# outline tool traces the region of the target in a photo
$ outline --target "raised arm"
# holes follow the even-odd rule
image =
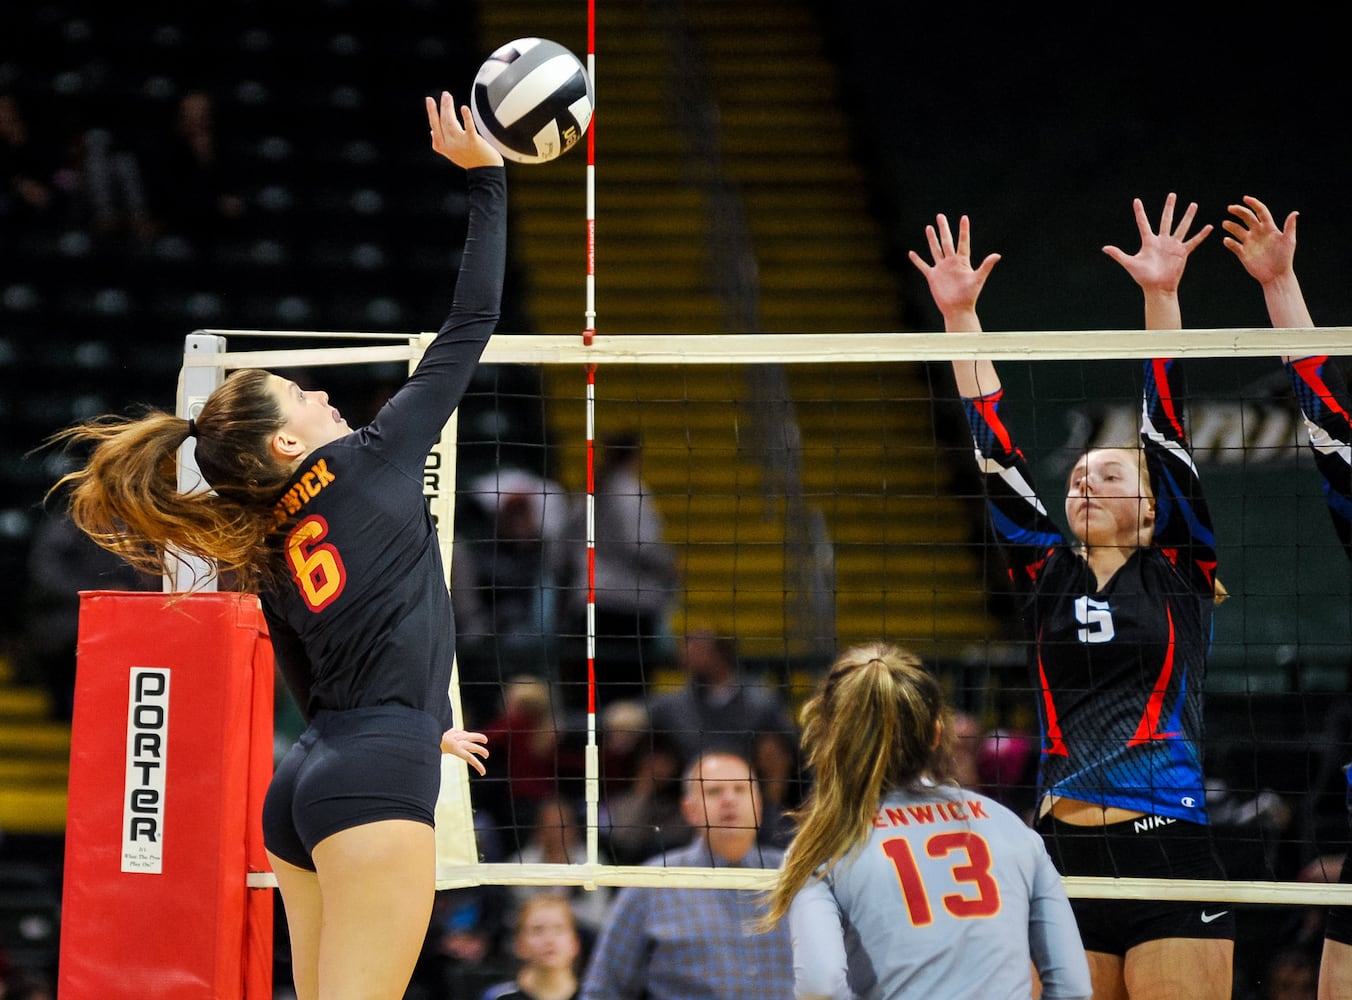
[[[1183,427],[1181,401],[1175,395],[1169,379],[1174,362],[1163,358],[1145,362],[1141,435],[1155,496],[1156,510],[1153,541],[1164,549],[1183,552],[1186,572],[1199,590],[1210,591],[1214,584],[1215,560],[1213,528]],[[1176,194],[1167,195],[1157,231],[1152,228],[1140,198],[1132,202],[1142,248],[1130,255],[1113,245],[1103,247],[1105,253],[1124,268],[1141,289],[1144,297],[1146,329],[1177,330],[1182,328],[1178,289],[1190,254],[1210,235],[1213,227],[1207,224],[1189,237],[1197,210],[1196,202],[1189,203],[1180,220],[1175,224]]]
[[[981,332],[981,327],[976,310],[977,299],[991,271],[1000,258],[1000,254],[989,254],[976,269],[972,266],[970,248],[970,223],[966,214],[960,218],[958,238],[955,246],[947,216],[939,214],[934,225],[926,227],[926,235],[933,264],[914,251],[909,252],[909,258],[925,277],[932,296],[943,317],[947,332]],[[965,398],[985,396],[999,391],[1000,384],[992,363],[986,360],[952,362],[959,394]]]
[[[1338,365],[1327,356],[1313,356],[1288,361],[1287,365],[1296,398],[1306,423],[1315,463],[1323,478],[1326,500],[1335,529],[1348,557],[1352,560],[1352,400]]]
[[[1323,478],[1326,498],[1336,532],[1348,556],[1352,559],[1352,402],[1340,369],[1327,355],[1282,357],[1292,381],[1293,391],[1305,421],[1317,467]],[[1298,214],[1292,210],[1279,228],[1267,205],[1253,196],[1244,196],[1242,203],[1228,206],[1233,219],[1222,222],[1228,235],[1223,242],[1262,288],[1271,323],[1276,328],[1312,328],[1314,324],[1293,268]]]
[[[365,432],[393,463],[420,478],[425,457],[462,398],[499,317],[505,264],[506,216],[505,175],[500,154],[477,133],[468,106],[457,109],[450,94],[443,92],[439,104],[430,97],[425,100],[433,151],[468,172],[469,220],[451,311],[412,375],[386,404]]]
[[[1104,246],[1104,252],[1123,267],[1143,291],[1145,302],[1145,328],[1151,330],[1181,330],[1181,314],[1178,301],[1178,289],[1189,255],[1211,233],[1213,226],[1206,225],[1190,238],[1187,234],[1193,223],[1197,210],[1196,202],[1189,203],[1179,223],[1174,225],[1176,194],[1170,193],[1166,198],[1158,232],[1152,230],[1142,202],[1139,198],[1132,202],[1142,247],[1132,256],[1115,246]]]
[[[953,361],[953,372],[972,434],[976,460],[984,479],[990,520],[1011,568],[1011,574],[1017,584],[1027,585],[1044,561],[1049,548],[1063,541],[1063,536],[1037,496],[1025,460],[1001,419],[1002,388],[991,361],[984,359],[973,361]],[[974,269],[970,257],[970,225],[967,216],[961,217],[956,245],[947,218],[940,214],[926,232],[933,264],[912,250],[909,257],[926,279],[948,332],[981,332],[975,305],[985,282],[1001,255],[990,254]]]
[[[1228,234],[1222,242],[1240,261],[1244,268],[1261,285],[1272,326],[1280,328],[1306,328],[1314,325],[1294,271],[1294,258],[1298,212],[1292,211],[1279,229],[1267,206],[1255,197],[1245,196],[1240,204],[1229,205],[1228,211],[1234,218],[1221,224]]]
[[[1177,555],[1174,562],[1202,593],[1214,593],[1216,560],[1214,531],[1195,463],[1191,454],[1182,421],[1182,402],[1171,383],[1175,362],[1163,359],[1153,359],[1145,361],[1141,435],[1155,500],[1154,544]]]

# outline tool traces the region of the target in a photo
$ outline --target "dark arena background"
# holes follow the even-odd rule
[[[647,656],[643,681],[651,695],[683,683],[675,652],[683,635],[706,628],[736,641],[740,669],[794,709],[840,645],[880,636],[912,647],[943,675],[985,761],[981,785],[1020,807],[1031,804],[1029,761],[1009,752],[1037,728],[1018,621],[978,500],[968,435],[946,363],[842,364],[832,358],[832,334],[941,330],[923,281],[906,259],[938,212],[971,215],[975,255],[1003,254],[980,303],[988,331],[1132,331],[1142,324],[1139,293],[1101,247],[1137,248],[1131,201],[1139,196],[1153,221],[1170,191],[1218,228],[1190,260],[1179,296],[1187,328],[1266,328],[1262,293],[1220,241],[1227,205],[1254,194],[1280,218],[1300,211],[1297,270],[1316,325],[1352,328],[1352,146],[1344,114],[1352,94],[1329,16],[1281,10],[1249,24],[1179,8],[1070,15],[1021,7],[941,13],[870,0],[596,0],[596,330],[603,334],[763,334],[776,349],[813,352],[812,364],[620,366],[597,372],[597,433],[639,431],[644,478],[663,517],[680,584]],[[91,415],[173,407],[185,335],[201,329],[413,333],[437,329],[447,310],[465,227],[463,180],[429,151],[422,97],[448,89],[463,103],[480,60],[506,40],[537,34],[586,53],[587,7],[536,0],[308,0],[195,4],[11,1],[0,6],[0,613],[0,966],[56,973],[78,591],[152,587],[83,545],[44,496],[70,459],[41,445],[50,434]],[[1324,882],[1348,846],[1343,765],[1352,757],[1352,588],[1286,378],[1277,357],[1187,360],[1188,425],[1219,537],[1220,576],[1232,597],[1217,609],[1206,716],[1210,808],[1232,878]],[[498,619],[523,551],[494,518],[504,470],[584,491],[583,366],[482,365],[459,417],[457,548],[480,572],[464,589],[486,600],[489,625],[461,617],[460,670],[469,724],[497,722],[511,681],[546,680],[553,769],[533,776],[564,798],[580,795],[586,698],[578,644],[563,623],[515,635]],[[500,334],[578,334],[586,327],[585,148],[548,165],[509,165],[510,257]],[[1077,448],[1136,427],[1141,373],[1105,346],[1100,359],[1002,363],[1011,423],[1051,500]],[[1276,955],[1318,949],[1320,910],[1295,906],[1242,908],[1235,996],[1259,998]],[[503,756],[502,770],[473,785],[486,839],[509,859],[534,821]],[[304,371],[292,377],[326,388],[354,425],[369,418],[404,372],[388,364]],[[498,979],[510,956],[474,969],[435,954],[408,996],[438,998]],[[429,956],[463,913],[450,901],[434,915]],[[298,714],[278,688],[278,742],[294,736]],[[791,805],[807,780],[795,763],[778,794]],[[277,996],[289,995],[284,935],[278,932]],[[611,647],[601,641],[595,662],[603,702]]]

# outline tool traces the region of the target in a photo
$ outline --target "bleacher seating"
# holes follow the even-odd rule
[[[0,628],[12,634],[22,593],[26,535],[53,469],[51,457],[29,454],[49,434],[77,418],[143,404],[171,406],[183,335],[201,327],[413,331],[436,328],[447,309],[466,205],[455,174],[427,152],[420,97],[444,87],[462,89],[474,70],[473,5],[397,0],[313,0],[288,6],[285,18],[265,5],[235,0],[208,8],[154,3],[125,7],[88,0],[47,0],[1,16],[0,91],[18,97],[37,139],[54,151],[65,123],[78,120],[112,130],[115,140],[139,155],[153,217],[159,175],[150,161],[171,125],[174,103],[188,89],[203,88],[215,96],[219,154],[246,206],[243,217],[213,233],[163,232],[150,241],[104,237],[61,216],[4,221],[0,263],[0,413],[9,419],[0,452]]]
[[[431,4],[418,0],[302,0],[277,9],[247,0],[230,0],[207,7],[158,3],[108,5],[96,0],[40,0],[0,7],[0,93],[16,96],[36,140],[56,158],[63,130],[77,122],[108,129],[117,143],[137,156],[154,224],[160,188],[175,182],[156,162],[183,93],[203,88],[214,97],[218,150],[230,189],[244,200],[243,214],[205,231],[156,225],[147,238],[98,232],[83,215],[55,211],[29,218],[0,212],[0,456],[0,692],[8,699],[0,711],[0,831],[5,837],[58,835],[65,827],[64,766],[70,727],[55,721],[21,657],[28,554],[46,490],[69,466],[62,454],[39,448],[50,434],[84,417],[151,406],[172,408],[184,336],[200,328],[417,332],[437,329],[448,307],[466,221],[463,178],[428,150],[422,96],[447,88],[462,96],[476,65],[472,3]],[[462,408],[467,428],[482,440],[501,422],[495,412],[530,390],[497,391],[516,376],[484,369]],[[334,369],[314,374],[352,414],[370,402],[369,372]],[[509,417],[519,436],[542,432],[541,420]],[[491,461],[491,442],[466,448],[466,460]],[[512,329],[529,329],[521,315],[513,315]]]

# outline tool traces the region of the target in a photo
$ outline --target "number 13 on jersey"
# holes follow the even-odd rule
[[[991,917],[1000,911],[1000,890],[991,872],[992,859],[988,843],[981,835],[968,831],[934,833],[925,840],[925,851],[929,858],[938,859],[958,854],[949,870],[955,892],[942,895],[939,899],[948,914],[961,919]],[[925,884],[908,839],[897,837],[882,841],[882,849],[894,866],[912,925],[918,927],[930,925],[934,920],[929,888]]]

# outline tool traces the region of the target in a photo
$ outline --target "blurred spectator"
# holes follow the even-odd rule
[[[796,732],[781,698],[770,687],[745,677],[739,670],[736,640],[706,630],[689,633],[678,648],[678,661],[687,681],[680,690],[653,697],[649,709],[651,731],[672,738],[681,756],[682,768],[704,753],[718,750],[729,751],[760,765],[761,753],[774,753],[777,746],[768,743],[763,752],[758,745],[763,735],[787,736],[786,747],[796,747]]]
[[[503,956],[508,900],[505,886],[482,885],[438,891],[435,897],[428,935],[405,996],[407,1000],[442,1000],[447,997],[472,997],[480,995],[484,989],[510,975],[511,965]]]
[[[977,790],[990,796],[1031,822],[1036,802],[1036,781],[1040,752],[1039,738],[1036,734],[1017,729],[996,728],[986,734],[980,747],[977,764],[979,780]]]
[[[654,734],[647,742],[647,748],[639,757],[632,781],[626,791],[607,797],[605,823],[610,851],[616,863],[624,865],[636,864],[689,842],[691,829],[681,806],[683,795],[680,756],[674,745],[666,738]]]
[[[1269,960],[1259,996],[1264,1000],[1316,1000],[1319,967],[1317,953],[1307,948],[1288,947],[1280,950]]]
[[[643,451],[636,431],[606,436],[598,442],[594,501],[595,613],[597,695],[602,704],[623,699],[643,699],[649,674],[662,662],[661,646],[668,635],[678,580],[674,552],[664,538],[666,523],[642,476]],[[566,621],[567,634],[575,638],[586,636],[586,610],[583,593],[576,589]],[[585,541],[585,508],[577,511],[568,538]]]
[[[505,930],[510,903],[506,886],[485,885],[443,890],[436,892],[427,935],[403,1000],[437,1000],[475,996],[487,986],[510,974],[511,965],[504,960]],[[479,811],[474,814],[474,826],[480,862],[495,863],[503,860],[497,840],[497,832]]]
[[[786,998],[793,995],[793,962],[787,924],[760,934],[753,929],[764,912],[760,892],[749,890],[632,886],[621,890],[586,971],[582,995],[587,1000],[638,1000],[642,997],[679,997],[683,1000],[728,1000]],[[682,804],[688,824],[697,832],[693,842],[648,863],[676,867],[722,867],[777,868],[783,859],[780,850],[757,845],[757,817],[760,813],[759,790],[747,760],[724,752],[703,756],[688,770]]]
[[[640,701],[617,701],[610,704],[601,712],[599,722],[600,756],[600,776],[603,800],[628,792],[641,761],[650,743],[650,728],[647,710]]]
[[[211,238],[242,216],[245,209],[245,201],[236,188],[237,174],[224,159],[224,149],[219,137],[215,104],[212,95],[203,90],[190,90],[181,96],[175,107],[174,117],[166,132],[151,138],[143,157],[153,193],[153,216],[166,232],[177,236]]]
[[[155,233],[139,159],[110,128],[89,125],[77,111],[67,113],[60,132],[58,159],[52,177],[52,187],[57,196],[55,204],[64,225],[85,230],[95,237],[117,241],[126,237],[141,243],[149,240]]]
[[[517,912],[513,942],[513,954],[522,964],[514,978],[489,988],[480,1000],[575,1000],[579,988],[578,971],[582,945],[572,911],[565,900],[546,891],[534,890]]]
[[[956,711],[953,718],[954,736],[951,757],[951,772],[955,781],[961,786],[975,791],[981,789],[980,760],[984,739],[979,721],[973,716],[965,712]]]
[[[560,795],[561,787],[580,780],[583,762],[564,740],[549,685],[537,676],[521,675],[512,678],[505,686],[501,713],[480,728],[487,735],[493,755],[488,779],[474,782],[475,803],[490,813],[506,839],[508,852],[520,846],[521,836],[532,828],[539,805]]]
[[[75,687],[80,591],[107,590],[143,591],[160,589],[161,582],[134,569],[117,556],[96,545],[62,512],[48,512],[35,530],[28,556],[23,637],[20,644],[19,675],[25,682],[41,686],[49,693],[53,718],[64,722],[71,719]]]
[[[486,810],[476,809],[473,813],[473,824],[478,852],[478,861],[486,863],[497,863],[502,861],[506,854],[502,839],[502,832],[491,815]]]
[[[55,1000],[56,994],[55,986],[50,976],[44,972],[34,969],[18,968],[11,971],[0,984],[0,999],[5,1000]]]
[[[1325,924],[1329,911],[1327,906],[1313,905],[1296,908],[1287,919],[1285,928],[1273,935],[1274,940],[1283,944],[1298,947],[1307,946],[1322,947]],[[1344,855],[1340,853],[1316,855],[1305,863],[1296,874],[1295,880],[1302,883],[1329,884],[1339,884]]]
[[[33,136],[19,99],[13,95],[0,93],[0,218],[19,220],[35,219],[45,213],[52,204],[52,193],[49,183],[51,168]]]
[[[565,537],[572,500],[559,484],[531,472],[505,468],[472,481],[462,495],[471,502],[470,519],[459,521],[452,561],[452,590],[463,679],[474,682],[477,692],[465,692],[479,705],[484,691],[493,689],[506,672],[515,673],[533,672],[552,680],[557,677],[560,591],[571,582],[575,562]]]
[[[1279,853],[1294,827],[1295,810],[1281,795],[1268,788],[1248,789],[1237,787],[1216,775],[1208,775],[1206,782],[1206,797],[1208,816],[1217,836],[1217,850],[1223,859],[1228,877],[1242,879],[1290,878],[1293,873],[1281,860]],[[1225,753],[1215,754],[1217,764],[1226,763]]]
[[[586,863],[586,844],[578,814],[572,803],[564,798],[551,798],[540,803],[536,811],[534,827],[528,840],[519,850],[507,858],[508,863],[570,865]],[[579,886],[557,886],[545,891],[568,901],[580,932],[588,949],[606,920],[613,890],[605,886],[590,890]],[[509,889],[513,914],[542,891],[539,886],[514,886]],[[598,864],[609,864],[611,859],[603,852],[598,850]]]
[[[758,838],[760,842],[784,849],[788,847],[795,829],[789,814],[801,804],[803,790],[798,765],[798,745],[796,732],[766,731],[756,735],[753,746],[753,767],[760,780],[762,795],[762,814]]]

